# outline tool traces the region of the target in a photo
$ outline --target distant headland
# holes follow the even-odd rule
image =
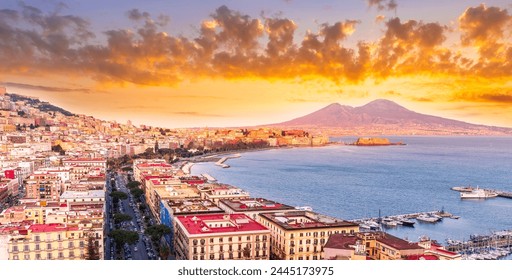
[[[364,146],[380,146],[399,145],[406,145],[405,143],[401,142],[390,142],[390,140],[386,138],[372,137],[361,137],[357,139],[357,141],[349,145]]]

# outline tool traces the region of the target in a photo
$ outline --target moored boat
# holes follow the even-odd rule
[[[403,218],[399,220],[403,226],[414,227],[415,221],[411,220],[412,219]]]
[[[416,217],[416,218],[418,221],[434,223],[439,221],[441,218],[439,216],[435,216],[426,214],[423,214]]]
[[[483,189],[477,188],[470,192],[461,192],[460,194],[460,198],[463,199],[483,199],[497,197],[498,195],[497,193],[490,191],[485,190]]]

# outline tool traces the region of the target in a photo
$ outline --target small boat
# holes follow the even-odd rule
[[[415,221],[414,221],[411,219],[403,218],[399,220],[403,226],[412,227],[414,227]]]
[[[489,198],[496,197],[499,195],[498,194],[494,192],[481,189],[477,187],[477,188],[470,192],[461,192],[460,194],[460,198],[463,199],[484,199]]]
[[[390,227],[395,227],[399,224],[398,221],[394,220],[390,218],[386,218],[382,219],[381,223],[385,226]]]
[[[459,186],[457,187],[452,187],[452,190],[462,192],[470,192],[474,190],[476,188],[474,188],[470,186]]]
[[[431,215],[425,214],[423,214],[416,217],[416,218],[418,221],[434,223],[439,221],[440,219],[440,217],[438,216],[436,217]]]

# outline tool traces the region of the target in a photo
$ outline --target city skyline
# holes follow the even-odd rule
[[[511,5],[504,1],[469,1],[453,3],[390,0],[348,1],[292,1],[209,1],[205,3],[197,1],[124,1],[115,5],[96,1],[85,3],[70,1],[5,1],[0,9],[0,56],[2,60],[0,82],[9,92],[35,96],[79,114],[93,115],[98,118],[167,127],[237,126],[256,125],[285,121],[312,112],[334,102],[357,106],[378,98],[390,99],[419,112],[480,124],[512,127],[512,85],[509,79],[512,72]]]

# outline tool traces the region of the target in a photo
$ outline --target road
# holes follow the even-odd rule
[[[144,233],[145,228],[144,227],[143,218],[137,204],[126,186],[127,180],[125,176],[121,174],[113,175],[115,174],[109,174],[106,179],[109,181],[114,178],[117,190],[126,193],[129,198],[124,200],[120,200],[119,212],[121,213],[128,214],[132,219],[130,222],[122,222],[121,229],[138,232],[139,236],[139,239],[137,243],[133,245],[126,245],[124,248],[124,255],[125,259],[142,260],[155,259],[156,255],[149,238]],[[106,219],[106,232],[109,232],[115,228],[111,227],[115,225],[111,222],[113,219],[112,199],[109,195],[111,190],[109,182],[106,207],[106,211],[108,214],[108,219]],[[116,259],[111,254],[115,250],[113,242],[107,236],[105,248],[111,248],[106,251],[106,259]]]

